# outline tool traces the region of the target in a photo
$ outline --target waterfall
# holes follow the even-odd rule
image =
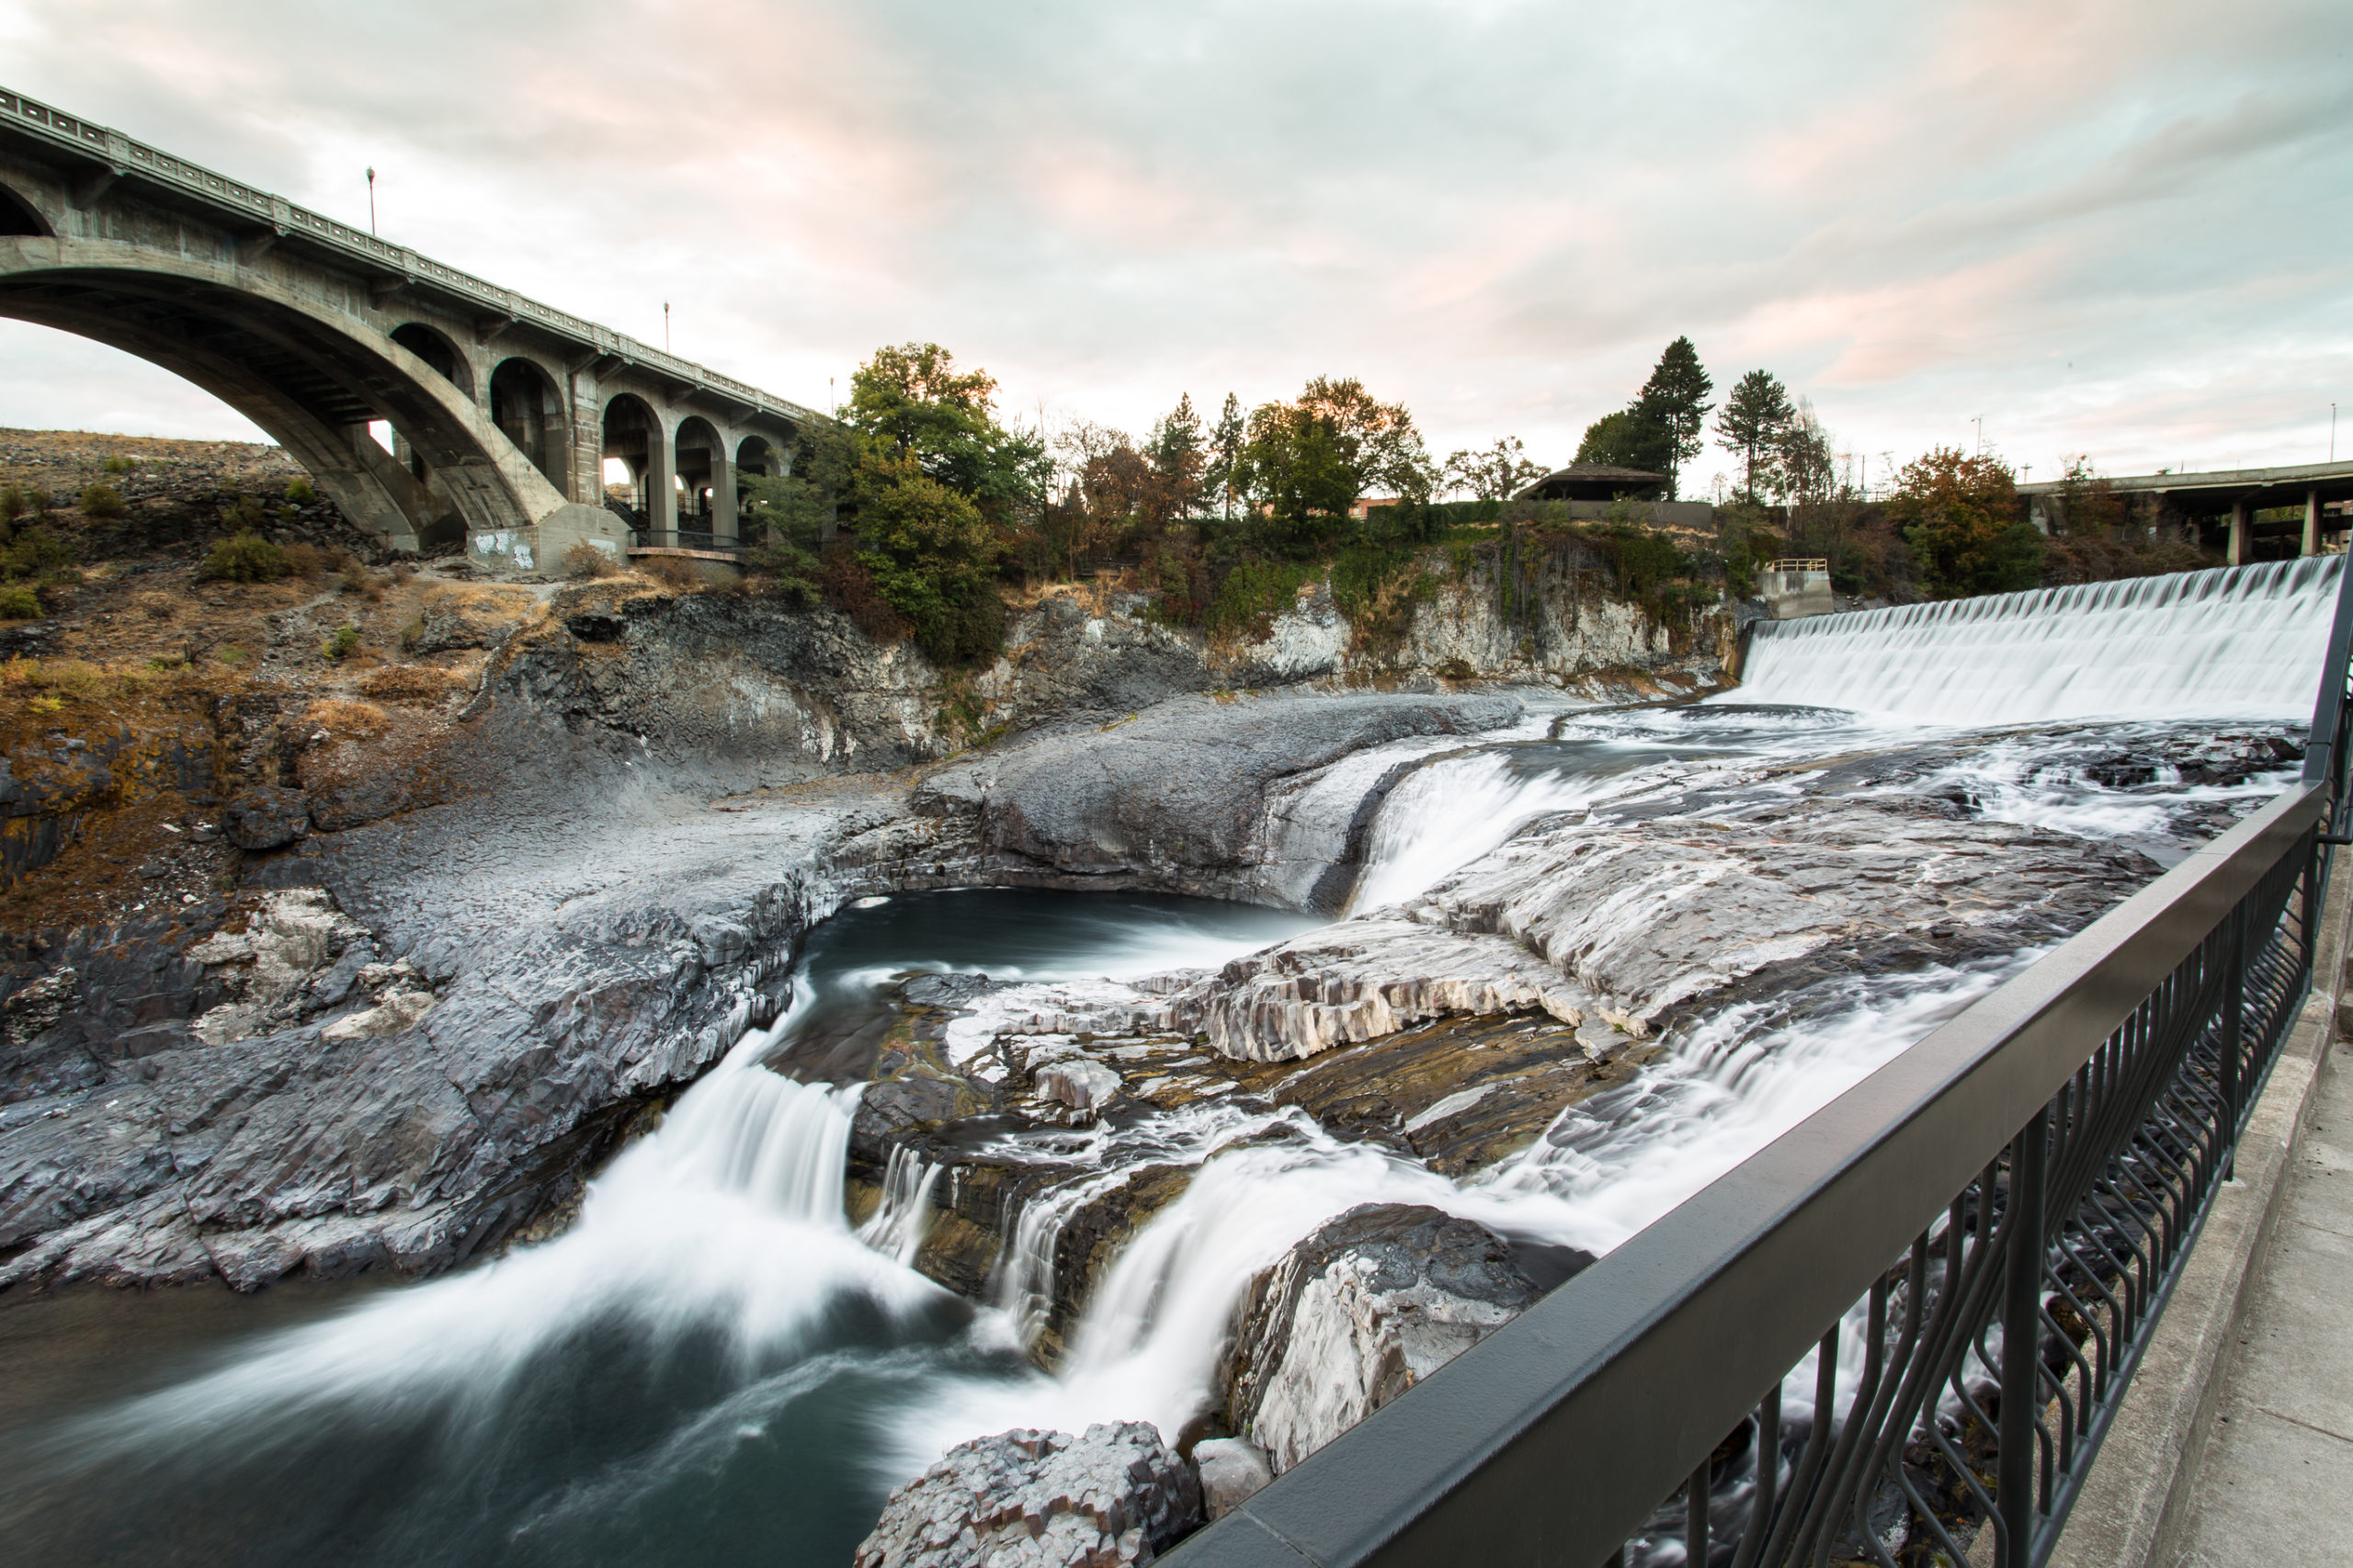
[[[2234,568],[1756,624],[1741,687],[1710,701],[1845,708],[1940,723],[1993,724],[2089,718],[2310,719],[2345,557],[2329,556]]]
[[[905,1267],[913,1264],[929,1231],[933,1215],[932,1194],[943,1167],[902,1146],[892,1146],[888,1156],[881,1197],[875,1212],[858,1232],[860,1242]]]

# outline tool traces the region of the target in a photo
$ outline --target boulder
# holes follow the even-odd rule
[[[1223,1517],[1268,1484],[1274,1476],[1266,1453],[1254,1445],[1241,1438],[1211,1438],[1196,1444],[1192,1458],[1200,1479],[1206,1515],[1211,1520]]]
[[[308,799],[301,791],[266,785],[253,789],[231,801],[223,810],[222,825],[232,843],[247,851],[261,851],[281,847],[308,836],[312,827]]]
[[[1101,1063],[1082,1058],[1059,1060],[1039,1070],[1035,1081],[1040,1096],[1082,1110],[1100,1110],[1119,1091],[1122,1081],[1119,1074]]]
[[[1325,1222],[1256,1279],[1237,1306],[1233,1344],[1221,1372],[1229,1418],[1263,1450],[1273,1471],[1280,1473],[1406,1390],[1532,1303],[1541,1292],[1515,1264],[1507,1243],[1482,1225],[1421,1205],[1363,1205]]]
[[[877,1525],[855,1554],[854,1568],[1088,1568],[1149,1562],[1203,1520],[1200,1483],[1149,1423],[1129,1422],[1092,1426],[1082,1435],[1019,1429],[961,1443],[923,1475],[893,1491]]]

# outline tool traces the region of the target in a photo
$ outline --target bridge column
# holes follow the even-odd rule
[[[2321,538],[2320,524],[2321,504],[2317,489],[2308,490],[2302,542],[2301,554],[2308,557],[2321,553]]]
[[[671,437],[663,426],[667,422],[657,416],[649,439],[644,485],[649,544],[674,546],[677,543],[678,499],[675,478],[676,467]]]
[[[736,466],[724,437],[711,449],[710,483],[712,497],[711,528],[715,541],[734,541],[738,534],[738,513],[736,491]]]
[[[2248,557],[2249,531],[2249,508],[2246,499],[2242,496],[2234,501],[2229,526],[2227,562],[2234,567],[2245,564]]]

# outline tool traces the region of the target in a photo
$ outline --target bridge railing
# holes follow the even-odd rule
[[[798,423],[819,417],[810,410],[594,323],[536,301],[142,142],[74,117],[23,95],[0,87],[0,122],[28,131],[41,141],[71,146],[79,155],[242,214],[277,234],[298,233],[314,244],[361,262],[371,278],[390,274],[449,291],[513,319],[527,320],[626,363],[645,366],[682,381]]]
[[[1555,1563],[1579,1568],[1693,1562],[1738,1568],[1835,1562],[2041,1564],[2049,1556],[2230,1164],[2237,1138],[2312,986],[2332,841],[2341,838],[2352,597],[2341,591],[2302,779],[2251,816],[1176,1550],[1176,1568]]]
[[[657,549],[683,549],[735,553],[750,549],[750,542],[735,536],[722,536],[710,531],[679,529],[676,530],[631,530],[631,548],[634,550]]]

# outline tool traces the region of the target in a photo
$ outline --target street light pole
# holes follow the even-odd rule
[[[376,171],[370,166],[366,170],[369,193],[371,238],[377,235],[377,218],[375,195],[376,180]]]

